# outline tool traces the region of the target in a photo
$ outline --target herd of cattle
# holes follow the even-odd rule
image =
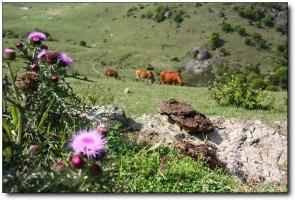
[[[160,72],[160,84],[172,84],[176,85],[183,86],[184,84],[183,80],[182,80],[179,72],[175,71],[170,71],[164,70]],[[135,72],[137,80],[148,79],[150,84],[154,83],[155,79],[153,72],[147,70],[141,69],[140,69]],[[104,78],[113,77],[118,80],[120,77],[117,71],[112,69],[106,69],[104,72]]]

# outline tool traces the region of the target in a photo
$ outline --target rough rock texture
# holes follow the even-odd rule
[[[176,146],[181,149],[181,152],[192,157],[197,157],[200,149],[202,145],[210,144],[209,152],[204,154],[210,162],[207,163],[213,167],[224,166],[232,173],[236,175],[244,181],[253,180],[267,183],[277,181],[281,182],[287,179],[287,173],[286,169],[287,165],[287,123],[276,122],[269,126],[258,120],[242,121],[220,118],[210,118],[216,128],[215,130],[205,135],[201,134],[191,135],[184,131],[168,116],[158,114],[153,116],[149,115],[133,116],[129,124],[130,130],[136,131],[140,141],[143,141],[151,144],[162,143],[174,147]]]
[[[116,106],[112,105],[104,105],[102,106],[94,106],[89,109],[84,113],[83,113],[79,116],[84,117],[96,124],[100,122],[110,125],[114,124],[116,122],[120,122],[123,124],[127,121],[124,111],[120,108]]]
[[[217,156],[219,159],[226,163],[228,169],[233,173],[237,175],[244,180],[252,179],[264,182],[281,181],[288,175],[284,168],[287,166],[287,131],[280,133],[258,120],[252,121],[240,122],[233,120],[227,120],[220,118],[218,118],[212,121],[218,128],[213,132],[208,134],[208,140],[218,145]],[[287,127],[286,123],[285,125],[278,125]]]
[[[199,61],[194,59],[190,59],[192,60],[189,60],[187,64],[186,63],[185,71],[189,73],[199,74],[206,70],[210,70],[212,66],[211,66],[210,62],[206,61]]]
[[[177,125],[186,131],[191,134],[194,134],[207,133],[214,130],[214,127],[210,120],[207,119],[205,115],[193,109],[191,105],[184,103],[177,102],[177,101],[173,99],[169,99],[171,100],[161,102],[158,107],[158,111],[162,114],[168,115],[171,119],[175,121]]]

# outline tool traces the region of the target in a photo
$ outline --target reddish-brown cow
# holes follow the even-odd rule
[[[106,69],[104,72],[104,78],[113,77],[115,77],[115,79],[120,79],[120,78],[117,71],[112,69]]]
[[[179,73],[175,71],[161,71],[160,74],[160,83],[169,84],[171,84],[183,86],[184,84],[183,80],[181,78]]]
[[[148,79],[150,84],[151,84],[155,81],[154,76],[152,72],[147,70],[139,69],[140,70],[136,70],[136,77],[138,80],[147,79]]]

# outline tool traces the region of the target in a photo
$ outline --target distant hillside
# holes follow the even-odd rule
[[[75,61],[75,67],[81,74],[95,76],[90,66],[91,60],[97,58],[95,62],[97,67],[131,68],[144,67],[149,64],[157,68],[167,68],[184,67],[190,58],[192,51],[195,47],[208,47],[212,33],[218,33],[223,42],[222,50],[209,48],[209,52],[212,60],[222,57],[232,63],[238,63],[242,66],[260,63],[260,67],[263,73],[269,72],[274,68],[270,58],[272,49],[287,40],[286,26],[287,4],[253,4],[231,3],[181,3],[176,4],[144,3],[3,3],[3,47],[14,46],[15,42],[32,30],[39,30],[45,32],[49,35],[49,46],[54,46],[68,53]],[[252,34],[260,34],[259,44],[248,45],[254,40]]]

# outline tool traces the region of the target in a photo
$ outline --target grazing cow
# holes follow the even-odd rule
[[[154,76],[152,72],[147,70],[139,69],[140,70],[136,70],[136,77],[138,80],[147,79],[149,80],[149,84],[151,84],[155,81]]]
[[[162,83],[167,84],[171,84],[183,86],[184,84],[183,80],[181,78],[179,73],[175,71],[161,71],[160,74],[160,84]]]
[[[119,78],[120,80],[120,78],[117,71],[112,69],[106,69],[104,72],[104,78],[112,77],[116,77],[114,78],[118,80]]]

